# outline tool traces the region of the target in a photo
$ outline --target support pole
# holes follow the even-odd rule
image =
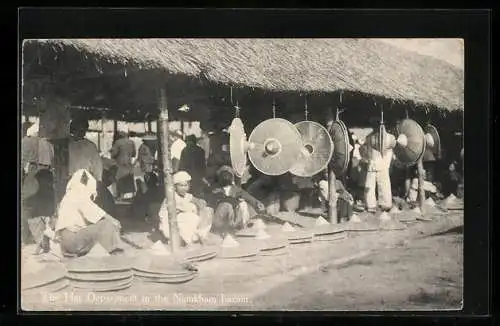
[[[116,140],[117,138],[118,125],[118,122],[115,118],[113,121],[113,145]]]
[[[422,159],[420,159],[417,166],[418,170],[418,183],[419,201],[419,205],[422,212],[423,213],[424,206],[425,200],[424,180],[424,173],[425,173]]]
[[[337,211],[337,205],[336,182],[336,177],[334,172],[332,168],[330,166],[328,169],[328,181],[329,185],[328,190],[329,191],[328,196],[328,216],[330,224],[338,224]]]
[[[172,169],[170,157],[170,152],[168,134],[168,114],[166,90],[162,87],[160,90],[159,106],[160,112],[158,123],[160,128],[158,129],[159,139],[161,150],[161,156],[159,156],[162,162],[163,182],[165,197],[167,204],[168,221],[170,229],[170,237],[169,241],[172,253],[175,253],[180,248],[180,238],[178,229],[175,199],[174,188],[172,176]]]

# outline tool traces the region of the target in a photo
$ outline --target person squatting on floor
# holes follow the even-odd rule
[[[122,242],[120,238],[120,232],[121,226],[120,222],[110,215],[96,204],[94,201],[97,195],[97,182],[93,175],[88,171],[84,169],[80,169],[73,174],[67,185],[66,191],[60,203],[57,213],[57,221],[55,227],[55,239],[59,240],[63,255],[72,257],[85,255],[98,243],[111,254],[123,252]]]
[[[214,209],[213,232],[223,237],[228,233],[233,233],[238,230],[242,229],[246,227],[250,219],[257,212],[261,213],[265,211],[265,207],[262,203],[240,187],[235,185],[235,177],[233,169],[228,166],[222,166],[217,172],[217,181],[220,186],[213,190],[209,200],[211,205]]]
[[[189,193],[191,177],[186,171],[179,171],[173,175],[174,191],[177,219],[177,223],[180,236],[187,247],[196,242],[203,242],[207,236],[212,226],[212,219],[213,213],[211,209],[207,206],[205,201],[197,198]],[[168,219],[167,202],[166,197],[162,203],[159,213],[159,228],[165,238],[170,239],[170,228]]]

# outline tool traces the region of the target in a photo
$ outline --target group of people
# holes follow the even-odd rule
[[[138,149],[126,132],[120,132],[111,149],[108,158],[101,156],[95,144],[85,138],[89,123],[83,119],[75,119],[71,122],[68,143],[68,182],[63,196],[57,207],[53,199],[53,182],[54,150],[50,142],[38,135],[36,126],[31,126],[23,140],[22,164],[23,168],[22,219],[25,228],[31,218],[57,216],[56,220],[51,224],[42,219],[37,228],[28,227],[33,235],[34,228],[40,232],[35,238],[51,238],[59,241],[63,253],[69,256],[83,256],[98,242],[111,253],[120,253],[123,249],[120,237],[120,227],[114,201],[132,199],[132,211],[136,218],[144,218],[154,222],[152,232],[166,242],[170,237],[170,227],[167,208],[169,204],[162,191],[158,162],[160,153],[156,137],[152,134],[145,135]],[[273,214],[281,210],[296,211],[302,206],[320,206],[326,213],[328,200],[328,176],[324,172],[312,178],[297,178],[288,173],[277,178],[261,175],[249,167],[247,176],[238,181],[231,167],[227,142],[222,142],[204,149],[200,140],[192,134],[184,138],[180,131],[172,131],[170,135],[170,158],[172,164],[177,226],[183,243],[188,246],[196,242],[204,242],[209,234],[216,234],[223,237],[247,226],[253,216],[262,213]],[[338,219],[347,221],[356,209],[374,212],[379,208],[389,210],[393,204],[393,195],[400,195],[410,203],[416,201],[418,183],[415,168],[400,168],[391,150],[381,153],[368,143],[351,135],[352,150],[349,173],[336,181]],[[424,161],[427,174],[425,188],[429,194],[436,195],[441,191],[448,191],[462,181],[455,162],[449,165],[450,183],[443,187],[436,187],[436,157],[427,152]],[[41,201],[45,201],[51,205],[44,205]]]

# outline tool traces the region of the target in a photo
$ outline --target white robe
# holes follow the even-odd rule
[[[192,194],[187,194],[183,197],[179,196],[176,192],[175,199],[177,214],[177,223],[180,236],[188,245],[199,238],[205,238],[210,230],[211,228],[211,223],[202,223],[204,222],[200,217],[197,206],[192,202],[193,198]],[[170,230],[168,218],[167,203],[165,198],[159,211],[160,223],[159,227],[166,238],[170,238]]]
[[[387,150],[383,154],[373,148],[367,143],[366,143],[361,146],[360,151],[363,158],[368,164],[365,183],[365,200],[367,209],[377,209],[376,187],[378,191],[378,204],[386,209],[390,209],[392,206],[392,195],[389,169],[394,154],[391,149]]]

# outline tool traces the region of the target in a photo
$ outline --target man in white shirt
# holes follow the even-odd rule
[[[66,192],[59,205],[55,230],[56,236],[59,237],[62,253],[67,256],[82,256],[86,254],[98,243],[111,254],[123,252],[122,243],[120,236],[120,222],[111,216],[97,205],[94,201],[97,195],[97,181],[86,169],[80,169],[73,174],[67,186]]]
[[[182,152],[186,146],[186,144],[182,138],[183,136],[182,132],[179,130],[175,130],[171,132],[171,143],[170,156],[171,156],[173,172],[177,172],[179,169],[179,165],[181,157]]]
[[[203,242],[212,227],[212,223],[213,211],[206,206],[206,201],[196,198],[188,192],[190,187],[191,176],[186,171],[180,171],[174,174],[173,179],[175,190],[175,200],[177,216],[177,222],[180,236],[186,245],[188,246],[195,242]],[[159,227],[166,239],[170,239],[170,230],[168,218],[167,203],[166,198],[163,202],[159,212]]]
[[[379,138],[379,128],[374,126],[374,131],[366,137],[366,141],[360,148],[360,152],[362,159],[367,165],[365,184],[365,202],[367,211],[372,213],[376,212],[377,206],[376,187],[378,194],[378,206],[384,211],[389,211],[392,207],[392,195],[389,168],[393,157],[393,150],[388,148],[381,152],[373,146],[372,140]]]

